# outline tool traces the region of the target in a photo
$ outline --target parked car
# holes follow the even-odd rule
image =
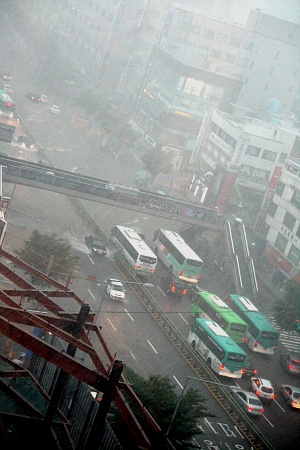
[[[7,93],[12,93],[12,89],[10,85],[6,84],[0,84],[0,89],[5,91]]]
[[[125,298],[125,291],[122,282],[116,279],[109,279],[107,283],[107,293],[111,299],[113,299],[121,301]]]
[[[42,94],[43,95],[40,95],[39,101],[42,103],[49,103],[49,100],[47,96]]]
[[[295,352],[286,352],[280,355],[280,362],[286,372],[288,372],[292,374],[300,375],[300,354]]]
[[[26,147],[29,148],[35,145],[35,142],[33,138],[29,136],[18,136],[18,142],[22,144],[25,144]]]
[[[246,413],[252,415],[260,415],[264,413],[264,409],[262,404],[260,400],[255,394],[239,388],[234,386],[232,386],[230,390],[231,395],[238,404],[244,411]]]
[[[182,298],[182,297],[186,295],[188,291],[187,286],[187,284],[183,282],[183,281],[172,276],[169,276],[162,278],[161,283],[160,283],[162,287],[166,292],[168,294]]]
[[[10,81],[12,78],[11,74],[7,71],[3,71],[2,74],[2,78],[5,80]]]
[[[55,114],[59,114],[61,113],[60,108],[60,107],[56,105],[53,105],[49,107],[50,111],[51,112]]]
[[[244,368],[244,372],[242,376],[245,378],[248,377],[252,377],[257,374],[257,368],[256,370],[252,360],[249,357],[247,361],[247,362]]]
[[[293,386],[285,384],[281,384],[280,391],[283,397],[286,401],[287,403],[290,407],[300,409],[300,388]]]
[[[275,399],[275,395],[274,388],[272,384],[269,380],[261,378],[252,377],[250,381],[249,390],[253,391],[259,398],[271,401]]]
[[[27,98],[30,100],[34,102],[39,102],[40,96],[40,94],[36,94],[32,92],[28,92],[26,95],[26,99]]]
[[[95,237],[91,235],[87,235],[86,237],[85,235],[85,242],[87,246],[92,252],[93,254],[102,255],[106,255],[107,251],[104,242],[99,238]]]

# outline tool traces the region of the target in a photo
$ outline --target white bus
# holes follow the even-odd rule
[[[154,233],[155,253],[162,262],[169,270],[169,272],[180,279],[191,283],[195,283],[199,280],[201,271],[203,266],[203,261],[189,246],[179,234],[173,231],[163,229],[159,229]]]
[[[150,275],[155,272],[157,261],[157,257],[137,232],[132,228],[118,225],[111,229],[112,236],[112,240],[117,249],[121,252],[130,268],[137,274],[144,275]]]

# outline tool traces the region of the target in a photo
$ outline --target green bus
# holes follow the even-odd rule
[[[192,326],[188,337],[188,341],[191,345],[209,365],[213,371],[220,375],[233,378],[241,378],[244,372],[244,368],[247,362],[248,356],[228,335],[216,322],[202,318],[197,318]]]
[[[248,327],[247,323],[222,300],[214,294],[209,292],[203,291],[197,286],[192,286],[190,290],[192,293],[192,314],[196,317],[204,318],[216,321],[228,334],[236,343],[240,344],[246,341]]]
[[[243,318],[248,325],[248,330],[246,338],[246,342],[249,348],[254,351],[257,352],[273,355],[279,341],[279,333],[268,321],[265,317],[248,298],[234,294],[230,294],[227,302],[233,310],[237,311],[239,315]]]
[[[4,115],[11,118],[13,117],[15,108],[15,105],[13,101],[7,93],[7,92],[2,89],[0,89],[0,115]]]
[[[195,283],[199,280],[201,271],[203,267],[203,261],[189,246],[179,234],[173,231],[163,229],[159,229],[155,232],[153,240],[155,243],[155,254],[168,269],[171,274],[184,281],[191,283]]]

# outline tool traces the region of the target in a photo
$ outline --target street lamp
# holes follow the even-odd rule
[[[165,436],[168,437],[170,432],[170,430],[173,424],[179,407],[186,389],[187,385],[190,380],[192,380],[214,385],[221,386],[230,387],[230,386],[220,383],[214,382],[207,380],[202,379],[189,376],[187,376],[184,386],[181,393],[179,397],[173,414],[171,420],[170,424],[166,432]]]

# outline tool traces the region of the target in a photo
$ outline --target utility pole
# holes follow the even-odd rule
[[[113,398],[114,392],[119,381],[123,370],[124,365],[120,360],[115,360],[111,371],[109,377],[107,387],[98,408],[94,421],[87,440],[84,450],[94,450],[99,447],[102,441],[104,435],[105,423],[106,418]]]

